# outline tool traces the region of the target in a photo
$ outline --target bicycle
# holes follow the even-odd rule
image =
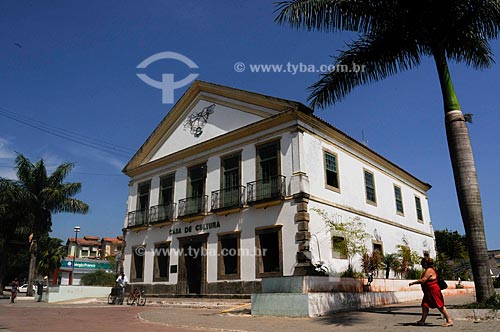
[[[115,304],[122,305],[124,301],[124,293],[122,288],[120,287],[113,287],[108,297],[108,304]]]
[[[140,306],[144,306],[146,304],[146,300],[145,291],[142,289],[135,288],[129,295],[127,299],[127,304],[129,305],[133,305],[134,303]]]

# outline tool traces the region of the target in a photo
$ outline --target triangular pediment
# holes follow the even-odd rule
[[[306,107],[299,103],[210,83],[199,81],[195,81],[169,112],[125,167],[123,171],[127,173],[131,170],[153,161],[160,159],[199,144],[279,114],[285,111],[297,110],[313,112]]]

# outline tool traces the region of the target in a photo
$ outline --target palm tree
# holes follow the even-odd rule
[[[52,238],[47,236],[43,236],[39,241],[38,245],[39,247],[37,259],[37,270],[41,275],[50,277],[54,270],[60,267],[61,260],[66,256],[67,252],[62,240],[58,238]]]
[[[32,287],[36,263],[37,242],[41,238],[48,235],[51,230],[52,222],[52,213],[57,213],[64,212],[84,214],[88,212],[89,206],[83,202],[72,197],[81,191],[81,183],[63,183],[64,180],[74,167],[73,163],[64,163],[58,166],[54,172],[49,176],[46,170],[45,165],[43,160],[39,160],[34,164],[22,154],[18,154],[16,158],[16,167],[18,180],[13,180],[1,179],[2,186],[6,187],[8,191],[5,195],[9,197],[10,204],[14,204],[23,210],[21,225],[29,227],[31,233],[30,240],[30,255],[31,253],[28,281],[28,296],[32,295]]]
[[[388,279],[391,270],[397,272],[400,266],[400,263],[398,255],[394,253],[389,253],[391,254],[387,254],[383,255],[382,260],[382,268],[385,269],[386,275],[386,279]]]
[[[449,150],[455,181],[456,191],[469,245],[469,252],[478,300],[482,301],[495,294],[490,276],[480,193],[469,134],[452,82],[447,61],[462,62],[477,69],[489,67],[493,61],[489,40],[497,38],[500,30],[500,0],[428,0],[418,1],[384,0],[296,0],[277,3],[278,14],[276,21],[281,24],[289,23],[292,27],[330,32],[351,31],[359,33],[359,38],[346,46],[335,59],[334,64],[352,68],[353,64],[364,65],[363,69],[356,72],[334,71],[323,75],[321,79],[310,87],[311,94],[309,99],[313,107],[324,107],[339,101],[357,86],[377,81],[418,66],[424,56],[429,56],[434,59],[439,79],[444,105],[445,124]]]

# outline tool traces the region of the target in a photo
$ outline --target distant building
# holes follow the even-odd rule
[[[427,192],[431,186],[313,114],[313,110],[299,103],[197,80],[174,106],[124,168],[124,173],[130,177],[127,216],[124,222],[126,240],[124,269],[131,282],[155,293],[188,294],[231,294],[260,292],[262,278],[310,273],[313,263],[323,263],[339,274],[347,268],[349,262],[342,249],[343,234],[331,233],[316,210],[324,210],[338,223],[363,223],[370,238],[364,243],[369,252],[394,253],[401,244],[422,255],[435,256],[434,233],[429,212]],[[354,262],[360,271],[358,256]]]
[[[114,257],[121,252],[123,245],[123,237],[119,236],[115,238],[101,238],[97,236],[84,236],[81,238],[68,238],[66,245],[68,249],[67,257],[62,261],[59,269],[54,272],[54,283],[65,285],[73,284],[79,286],[81,277],[85,274],[94,272],[98,270],[103,270],[115,273],[116,268],[108,260],[109,257]]]
[[[114,238],[105,237],[101,239],[96,236],[83,236],[82,238],[78,238],[76,244],[75,238],[68,238],[66,245],[68,249],[68,257],[95,259],[105,259],[110,256],[116,256],[122,250],[123,242],[123,236],[118,236]]]
[[[101,241],[99,241],[100,238],[96,236],[84,236],[81,238],[77,238],[75,242],[75,238],[68,238],[66,244],[68,248],[68,257],[96,259],[100,259],[101,257],[100,253],[101,245]]]
[[[498,250],[489,250],[488,253],[489,258],[490,262],[490,268],[492,277],[500,277],[500,249],[496,249]]]
[[[101,248],[100,246],[101,254],[101,258],[104,259],[108,257],[115,257],[120,253],[121,253],[123,246],[123,236],[119,236],[115,238],[102,238],[101,241]]]

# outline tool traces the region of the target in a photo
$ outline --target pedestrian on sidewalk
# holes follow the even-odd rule
[[[120,275],[116,280],[117,287],[121,288],[120,289],[120,297],[123,299],[125,291],[125,288],[128,283],[128,280],[124,272],[122,271]]]
[[[416,325],[421,326],[425,325],[425,322],[430,308],[436,308],[445,316],[446,321],[442,326],[448,327],[449,326],[453,326],[453,321],[446,308],[444,302],[444,298],[438,283],[438,275],[434,267],[434,260],[428,256],[421,259],[421,264],[424,270],[420,279],[409,283],[409,286],[420,284],[424,294],[421,305],[422,309],[422,315],[420,320],[416,322]]]
[[[15,303],[15,299],[17,296],[19,285],[18,279],[16,278],[12,281],[11,286],[11,299],[10,303]]]

